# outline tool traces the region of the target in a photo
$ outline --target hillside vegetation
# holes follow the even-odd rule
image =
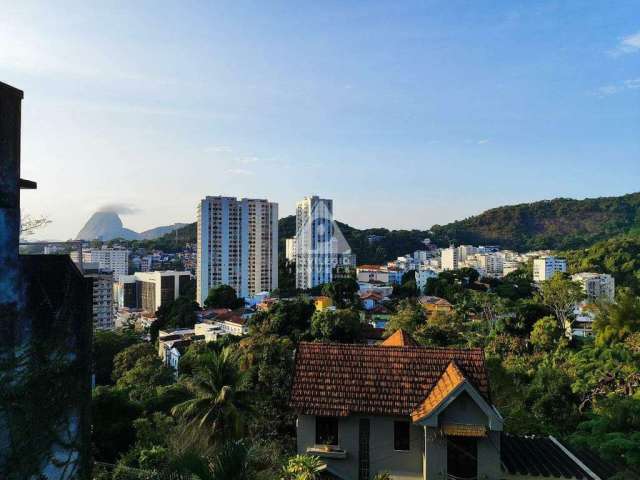
[[[432,238],[442,245],[451,242],[458,244],[495,244],[520,251],[543,249],[572,249],[584,247],[640,227],[640,192],[618,197],[608,197],[580,200],[562,198],[490,209],[482,214],[442,226],[436,225],[432,227]]]
[[[589,248],[565,251],[559,253],[568,259],[569,267],[571,273],[587,271],[593,271],[601,273],[608,273],[614,276],[617,287],[629,287],[635,295],[640,294],[640,234],[626,234],[596,243]]]
[[[340,222],[336,222],[357,257],[358,263],[381,263],[422,248],[422,240],[427,237],[440,246],[451,244],[494,244],[519,251],[543,249],[570,250],[585,248],[600,242],[629,233],[640,232],[640,192],[618,197],[606,197],[582,200],[558,199],[494,208],[479,215],[445,225],[435,225],[430,230],[390,230],[383,228],[358,229]],[[154,241],[154,245],[165,250],[174,249],[185,243],[194,243],[196,230],[194,222]],[[284,253],[284,239],[295,236],[295,216],[287,216],[279,220],[280,251]],[[376,241],[369,242],[370,235],[380,236]],[[611,249],[618,244],[613,243]]]

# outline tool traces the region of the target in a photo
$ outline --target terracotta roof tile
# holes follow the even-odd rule
[[[301,342],[298,348],[290,404],[295,409],[304,414],[334,416],[345,416],[351,413],[408,416],[423,402],[451,361],[455,360],[461,371],[471,381],[481,394],[488,398],[489,392],[488,378],[482,349],[464,349],[406,346],[391,348],[367,345],[335,344]]]
[[[425,399],[415,411],[411,415],[414,422],[427,416],[437,408],[443,400],[449,396],[453,391],[465,381],[465,377],[457,366],[455,361],[451,361],[439,378]]]
[[[398,329],[398,330],[381,343],[381,346],[391,347],[410,346],[417,346],[417,345],[413,338],[402,329]]]

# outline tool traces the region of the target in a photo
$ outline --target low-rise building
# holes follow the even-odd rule
[[[333,306],[333,303],[330,297],[322,295],[323,296],[318,296],[314,298],[314,303],[316,311],[321,311],[329,309]]]
[[[372,282],[389,283],[389,273],[387,267],[380,265],[361,265],[356,268],[356,275],[357,281],[362,282]]]
[[[415,275],[415,279],[417,288],[419,292],[423,291],[429,279],[434,279],[438,277],[437,271],[432,268],[428,267],[421,267],[416,270]]]
[[[358,282],[359,290],[359,296],[367,292],[374,291],[380,293],[384,297],[388,297],[392,295],[393,291],[393,286],[379,283],[363,282]]]
[[[419,303],[425,310],[428,316],[439,312],[447,314],[453,312],[453,305],[445,299],[435,296],[421,296],[418,300]]]
[[[114,289],[118,308],[139,308],[148,312],[155,313],[164,303],[168,303],[185,294],[193,276],[189,271],[176,271],[169,270],[165,271],[137,272],[131,275],[122,275],[116,283]]]
[[[297,415],[297,453],[318,456],[322,463],[323,477],[342,480],[367,479],[386,471],[393,479],[408,480],[483,479],[490,480],[532,480],[541,478],[564,479],[600,480],[613,476],[617,470],[592,453],[569,448],[553,437],[535,436],[521,437],[503,433],[503,419],[491,400],[489,378],[482,349],[439,348],[419,346],[404,332],[399,331],[378,345],[356,345],[300,342],[296,355],[290,403]],[[369,327],[371,343],[378,343],[383,331]]]
[[[378,292],[374,291],[369,291],[360,295],[360,299],[362,306],[365,311],[372,310],[376,307],[380,305],[384,299],[383,295]]]
[[[248,332],[247,318],[234,312],[230,312],[219,316],[214,320],[224,334],[228,334],[236,336],[245,336]]]
[[[580,283],[586,296],[591,300],[604,300],[613,302],[615,298],[615,281],[613,277],[608,274],[588,272],[582,272],[572,275],[571,279],[574,281]]]

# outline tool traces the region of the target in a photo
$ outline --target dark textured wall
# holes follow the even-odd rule
[[[20,113],[22,92],[0,82],[0,478],[10,480],[44,478],[51,480],[86,479],[90,478],[90,422],[92,325],[91,310],[92,288],[67,256],[18,256],[20,221]]]

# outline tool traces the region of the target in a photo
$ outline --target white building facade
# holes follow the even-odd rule
[[[115,327],[115,315],[113,294],[114,274],[110,271],[101,270],[96,263],[86,263],[84,271],[84,277],[92,280],[93,287],[92,304],[93,323],[95,329],[102,330],[113,330]]]
[[[109,248],[104,246],[99,249],[90,249],[82,251],[82,263],[97,263],[100,269],[104,271],[112,271],[114,275],[114,280],[118,280],[121,275],[127,275],[129,271],[129,251],[122,248]],[[79,263],[79,253],[73,250],[70,255],[74,262]]]
[[[297,203],[296,212],[296,288],[306,290],[332,281],[333,258],[335,254],[333,216],[333,201],[328,199],[322,199],[317,196],[310,196]]]
[[[249,297],[259,292],[275,290],[278,285],[278,205],[263,199],[252,199],[214,196],[203,199],[199,204],[197,210],[197,257],[196,266],[197,288],[197,301],[202,306],[210,289],[220,285],[230,285],[239,297]]]
[[[581,284],[584,292],[589,299],[594,300],[602,299],[613,302],[615,298],[615,280],[611,275],[591,272],[582,272],[571,276],[572,280]]]
[[[459,250],[455,247],[450,247],[441,250],[441,266],[442,270],[457,270],[459,267]]]
[[[296,259],[296,239],[295,237],[293,238],[287,238],[285,241],[285,256],[286,260],[291,261],[295,261]]]
[[[552,256],[545,256],[533,259],[533,280],[536,282],[540,282],[550,280],[554,274],[559,272],[564,273],[567,271],[567,260],[565,259]]]

